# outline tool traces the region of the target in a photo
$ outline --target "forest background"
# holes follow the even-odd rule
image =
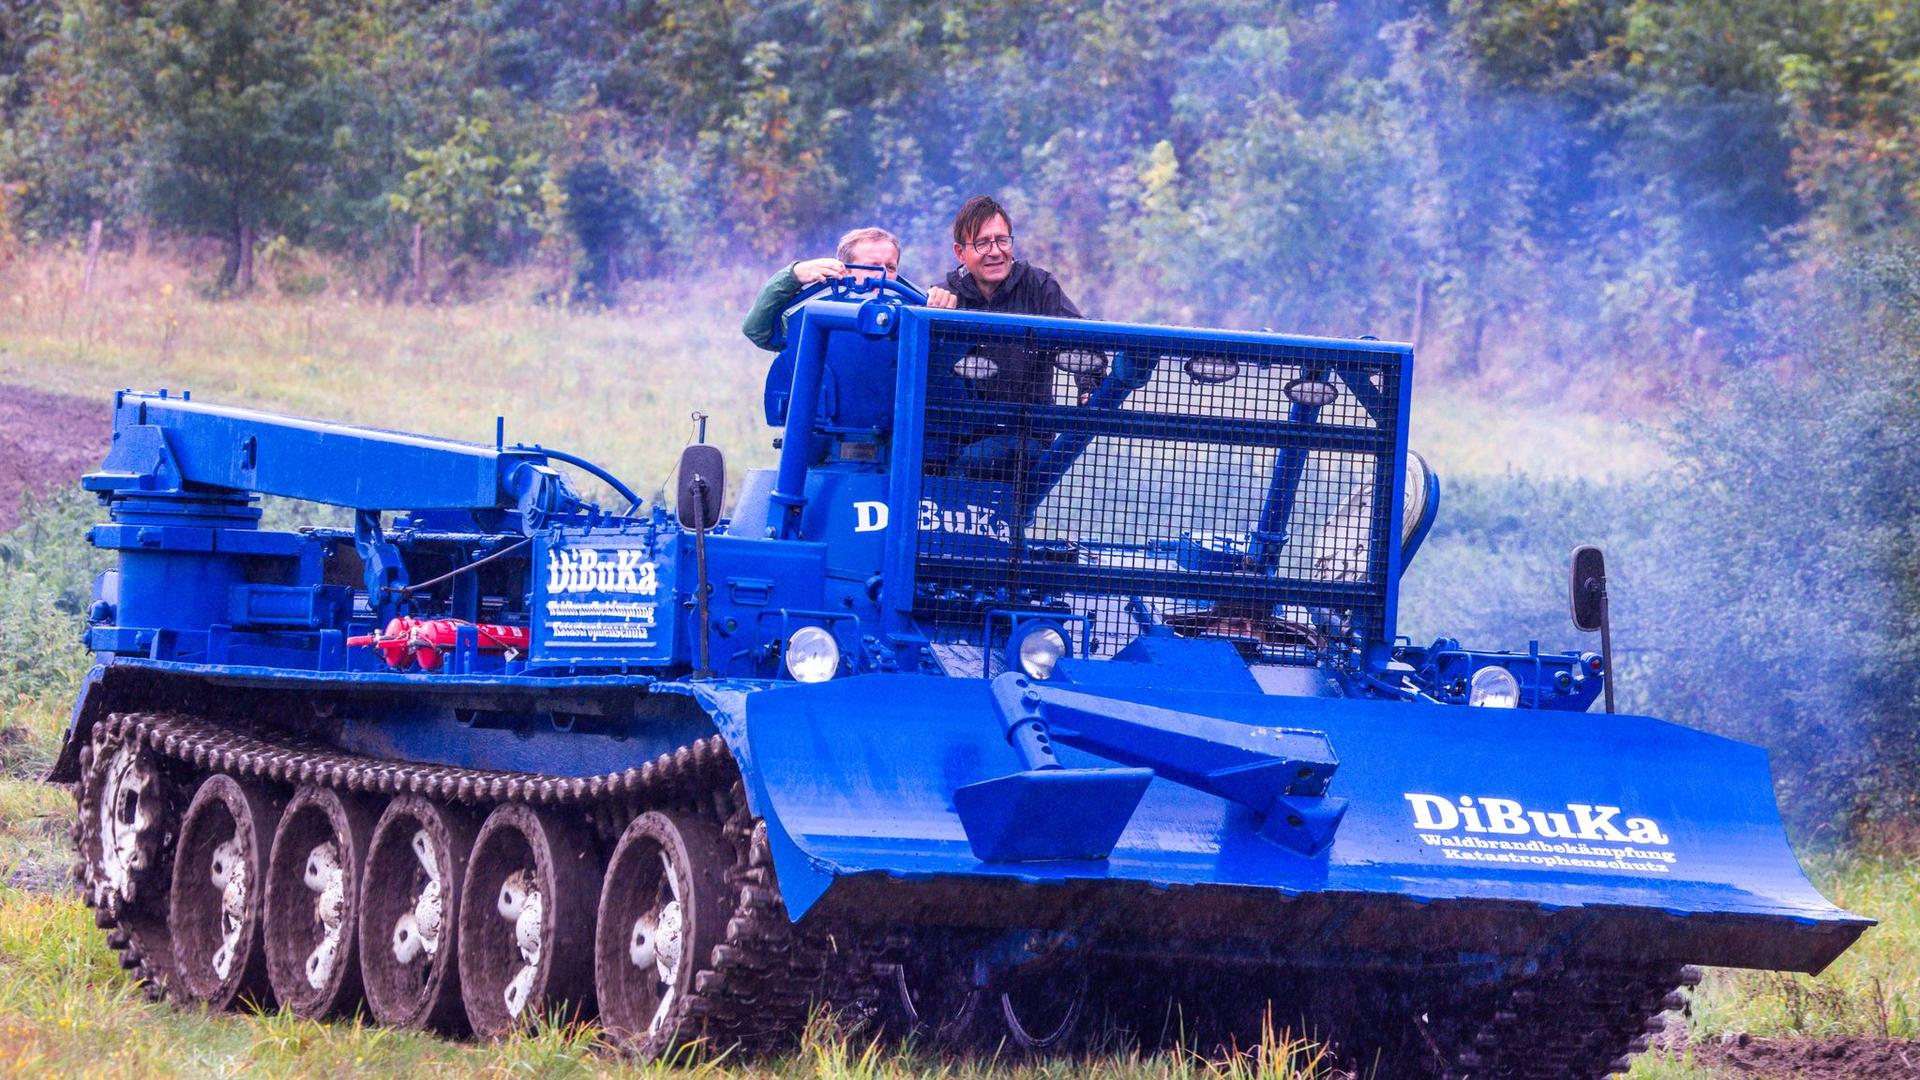
[[[1574,542],[1606,544],[1614,570],[1621,705],[1769,746],[1790,830],[1803,845],[1912,852],[1920,841],[1920,59],[1920,6],[1867,0],[1363,0],[1334,4],[1248,0],[960,0],[931,7],[869,0],[312,0],[0,0],[0,294],[0,373],[18,382],[73,320],[102,265],[166,265],[200,308],[232,323],[341,309],[371,326],[403,325],[378,312],[493,312],[555,340],[595,338],[619,318],[703,320],[728,337],[761,275],[792,258],[826,253],[844,229],[878,222],[904,238],[906,275],[931,282],[950,265],[950,215],[966,195],[991,191],[1013,210],[1021,252],[1052,269],[1095,317],[1413,340],[1424,394],[1441,385],[1496,440],[1504,417],[1582,429],[1583,417],[1632,422],[1622,438],[1569,445],[1546,467],[1447,476],[1441,524],[1407,578],[1403,631],[1490,647],[1592,647],[1565,627],[1564,557]],[[86,600],[85,506],[54,500],[0,544],[0,702],[58,702],[85,663],[70,633]],[[52,264],[74,280],[55,304],[29,287]],[[744,432],[758,391],[747,375],[730,394]],[[531,384],[480,408],[514,412],[546,392]]]

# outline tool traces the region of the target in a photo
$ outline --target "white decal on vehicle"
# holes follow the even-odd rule
[[[918,528],[922,531],[932,531],[990,538],[1006,544],[1012,542],[1010,525],[998,515],[993,507],[968,504],[962,509],[945,509],[932,499],[921,499],[919,506]]]
[[[547,592],[551,595],[592,592],[615,592],[646,596],[654,596],[658,587],[656,567],[642,550],[617,549],[601,551],[588,548],[575,550],[549,550]]]
[[[889,508],[886,503],[875,501],[858,501],[852,504],[856,513],[855,532],[871,532],[885,529],[889,522]]]
[[[1643,873],[1667,873],[1675,860],[1674,853],[1665,849],[1672,838],[1651,817],[1625,816],[1622,807],[1571,802],[1552,810],[1530,809],[1517,800],[1483,796],[1450,797],[1423,793],[1404,793],[1422,842],[1450,860],[1548,867],[1628,870]]]

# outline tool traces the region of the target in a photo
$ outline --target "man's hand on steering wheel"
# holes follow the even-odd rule
[[[845,277],[849,274],[846,267],[838,258],[827,257],[806,260],[794,263],[793,272],[797,280],[803,287]]]

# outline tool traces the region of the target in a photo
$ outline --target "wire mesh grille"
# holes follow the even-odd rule
[[[931,329],[916,556],[916,609],[952,626],[982,625],[977,613],[994,608],[1040,609],[1085,616],[1093,655],[1111,655],[1153,623],[1183,634],[1232,638],[1249,652],[1271,653],[1381,640],[1385,632],[1393,457],[1404,354],[1285,339],[1221,338],[1100,326],[1036,327],[996,320],[936,321]]]

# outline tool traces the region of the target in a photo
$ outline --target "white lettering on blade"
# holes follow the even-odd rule
[[[1424,793],[1403,793],[1413,815],[1413,827],[1420,832],[1461,832],[1478,835],[1551,838],[1626,844],[1666,846],[1672,839],[1651,817],[1625,816],[1622,807],[1572,802],[1547,811],[1529,808],[1513,799],[1483,796],[1450,797]]]

